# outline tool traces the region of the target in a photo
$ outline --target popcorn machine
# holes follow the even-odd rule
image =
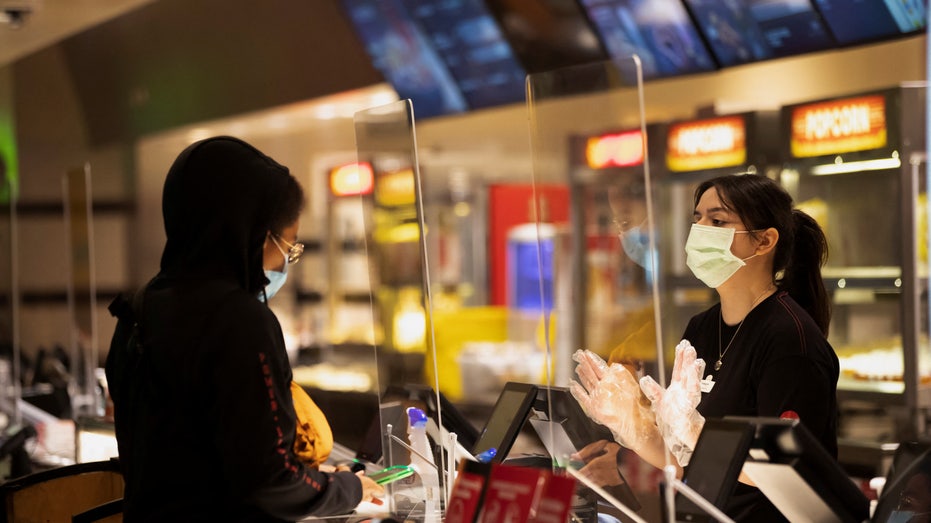
[[[778,179],[796,200],[796,205],[812,215],[825,230],[830,254],[822,273],[832,301],[833,316],[828,337],[840,360],[839,400],[859,400],[899,409],[883,409],[893,413],[894,435],[881,435],[898,441],[927,432],[925,409],[931,405],[931,356],[928,338],[928,282],[925,126],[926,86],[921,84],[787,106],[781,112],[786,162]]]

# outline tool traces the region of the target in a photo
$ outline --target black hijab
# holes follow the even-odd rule
[[[219,136],[193,143],[180,153],[169,170],[164,186],[162,205],[167,242],[162,255],[160,275],[170,278],[211,277],[232,278],[249,293],[259,293],[266,283],[262,265],[264,240],[270,228],[276,204],[288,189],[290,171],[244,141],[228,136]]]

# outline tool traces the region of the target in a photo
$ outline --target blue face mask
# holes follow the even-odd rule
[[[636,263],[647,270],[651,270],[651,255],[649,245],[649,233],[645,232],[638,226],[631,228],[624,232],[619,234],[619,238],[626,254]]]
[[[264,273],[269,282],[265,288],[264,295],[267,299],[271,299],[282,287],[285,283],[287,278],[288,258],[286,254],[284,254],[284,265],[282,271],[265,270]],[[262,300],[264,296],[260,295],[258,299]]]
[[[929,512],[918,513],[908,510],[893,510],[888,518],[886,523],[905,523],[909,522],[912,518],[918,516],[927,515]]]

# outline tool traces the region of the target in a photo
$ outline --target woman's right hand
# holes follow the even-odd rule
[[[582,460],[586,463],[578,472],[599,486],[613,486],[622,484],[624,481],[618,469],[618,456],[621,446],[616,442],[604,440],[598,440],[586,446],[575,454],[571,458]]]
[[[659,434],[650,404],[643,395],[639,384],[632,374],[623,366],[619,364],[608,365],[597,355],[589,351],[577,351],[572,357],[579,365],[575,368],[580,382],[570,381],[570,391],[579,403],[585,413],[593,420],[609,428],[618,443],[637,452]]]

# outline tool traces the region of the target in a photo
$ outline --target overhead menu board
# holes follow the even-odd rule
[[[690,20],[687,12],[679,0],[581,0],[583,6],[588,14],[612,58],[625,59],[635,54],[640,57],[644,78],[663,77],[715,70],[716,65]]]
[[[411,17],[423,31],[442,61],[453,77],[470,108],[475,109],[524,101],[524,85],[526,73],[517,60],[509,44],[482,0],[401,0]]]
[[[850,44],[876,40],[923,30],[927,24],[927,8],[924,0],[814,0],[833,35],[839,44]]]
[[[525,70],[531,74],[545,72],[576,65],[607,60],[608,56],[577,0],[484,0],[486,5],[497,20],[504,34]]]
[[[402,99],[411,99],[416,117],[420,118],[462,112],[467,109],[466,101],[449,72],[423,33],[413,21],[399,0],[342,0],[344,8],[371,58],[376,69],[380,71]]]
[[[717,0],[684,0],[694,17],[700,30],[707,40],[720,66],[731,66],[755,61],[829,49],[835,46],[835,42],[825,26],[821,17],[809,0],[735,0],[724,2]]]

